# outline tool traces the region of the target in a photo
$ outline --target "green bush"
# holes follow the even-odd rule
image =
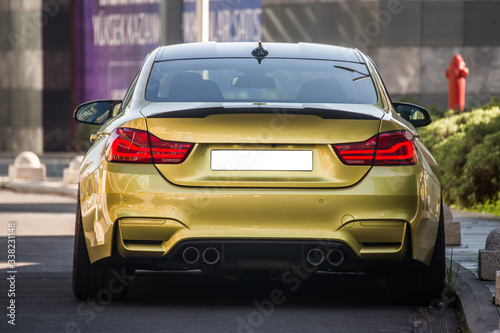
[[[494,199],[498,195],[500,187],[500,132],[491,134],[487,134],[484,138],[483,142],[472,148],[471,152],[468,154],[464,169],[464,176],[465,174],[464,185],[465,191],[469,192],[466,201],[470,203],[476,203],[481,202],[485,199]]]
[[[500,109],[494,100],[487,109],[477,109],[470,112],[450,113],[445,117],[434,122],[427,127],[420,130],[424,142],[433,154],[437,161],[442,173],[443,191],[445,202],[471,209],[494,210],[498,204],[500,189]]]

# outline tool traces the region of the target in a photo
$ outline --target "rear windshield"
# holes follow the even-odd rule
[[[224,59],[211,59],[181,60],[156,62],[152,69],[146,90],[146,100],[153,102],[280,102],[303,103],[344,103],[373,104],[377,102],[377,96],[372,79],[365,65],[354,63],[317,60],[289,59],[264,59],[260,62],[256,59],[251,58],[247,59],[238,58]]]

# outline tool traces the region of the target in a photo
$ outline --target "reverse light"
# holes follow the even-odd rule
[[[416,164],[415,148],[412,134],[407,131],[394,131],[392,132],[381,133],[364,142],[333,145],[335,151],[342,162],[348,165],[374,165],[383,166],[406,165],[412,165]]]
[[[117,128],[111,135],[109,145],[106,154],[107,160],[110,162],[133,163],[167,163],[174,164],[183,162],[186,159],[194,145],[187,143],[164,141],[145,131],[126,128]]]

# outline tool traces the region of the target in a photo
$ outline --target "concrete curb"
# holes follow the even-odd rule
[[[11,180],[7,177],[0,177],[0,189],[7,189],[16,191],[21,192],[30,193],[51,194],[55,194],[73,197],[77,198],[78,185],[74,184],[66,184],[61,181],[57,179],[53,180],[41,181],[31,181],[15,180]]]
[[[486,333],[499,332],[499,324],[500,316],[496,306],[494,305],[491,292],[474,274],[453,260],[452,267],[452,271],[458,274],[455,286],[455,291],[460,301],[467,325],[471,333]],[[450,264],[448,261],[447,265],[449,269]]]

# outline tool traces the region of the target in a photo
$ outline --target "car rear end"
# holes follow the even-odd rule
[[[82,182],[83,192],[96,194],[84,196],[82,203],[83,221],[87,227],[91,262],[106,258],[150,269],[203,269],[209,271],[272,270],[282,271],[298,267],[313,267],[320,270],[357,271],[385,263],[392,264],[413,258],[426,264],[431,261],[440,208],[431,198],[439,197],[439,184],[425,168],[429,161],[422,157],[423,148],[416,132],[387,109],[383,99],[387,99],[364,58],[356,50],[337,59],[313,59],[312,49],[298,47],[296,58],[288,58],[280,54],[260,59],[249,54],[244,57],[214,56],[210,58],[175,59],[176,49],[163,49],[157,53],[146,78],[139,78],[138,89],[145,89],[145,96],[137,92],[131,103],[141,113],[141,117],[112,126],[100,167]]]

